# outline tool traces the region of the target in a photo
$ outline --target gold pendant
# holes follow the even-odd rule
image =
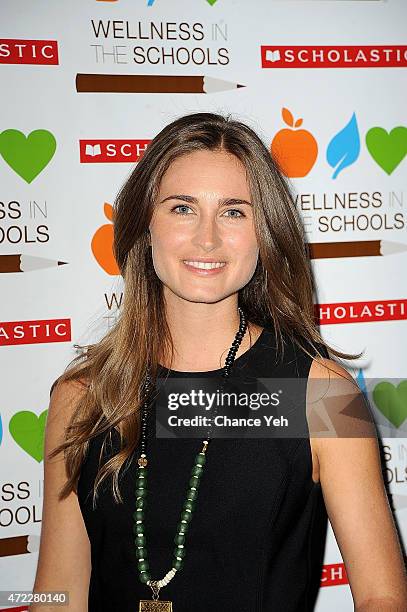
[[[172,605],[172,601],[156,600],[140,600],[139,605],[139,612],[173,612]]]

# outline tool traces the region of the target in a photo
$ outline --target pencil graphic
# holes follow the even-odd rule
[[[384,240],[369,240],[365,241],[324,242],[318,243],[308,243],[308,246],[311,259],[352,257],[377,256],[384,256],[407,251],[407,244]]]
[[[209,94],[244,87],[244,85],[233,82],[202,75],[158,75],[152,74],[148,75],[100,74],[88,74],[78,73],[76,76],[76,92],[109,93],[203,93]]]
[[[17,536],[0,539],[0,557],[11,556],[22,554],[37,552],[39,551],[40,540],[40,536],[31,534],[27,535]]]
[[[0,254],[0,273],[29,272],[45,268],[54,267],[67,264],[68,262],[54,260],[22,254],[10,254],[8,255]]]

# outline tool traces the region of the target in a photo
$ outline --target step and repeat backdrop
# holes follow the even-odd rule
[[[369,379],[377,381],[371,405],[382,443],[384,476],[404,552],[407,544],[407,405],[406,350],[407,342],[406,128],[407,6],[404,0],[258,0],[254,4],[243,0],[75,0],[71,2],[3,0],[0,10],[0,284],[0,374],[0,590],[32,590],[37,565],[43,496],[43,444],[50,386],[74,355],[74,344],[95,341],[114,323],[124,290],[112,252],[112,205],[115,195],[156,133],[176,117],[199,110],[227,113],[255,128],[273,155],[279,155],[306,228],[318,290],[316,306],[324,338],[342,351],[366,351],[360,360],[346,364],[365,393]],[[354,610],[347,574],[330,524],[316,611]],[[22,603],[13,602],[2,608],[24,611]]]

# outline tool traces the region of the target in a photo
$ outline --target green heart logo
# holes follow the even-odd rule
[[[404,422],[407,417],[407,380],[400,382],[397,387],[389,382],[382,382],[376,385],[372,394],[374,402],[382,414],[397,428]]]
[[[22,178],[28,183],[32,182],[48,164],[54,155],[56,148],[56,140],[52,133],[46,130],[39,129],[33,131],[26,137],[22,132],[13,129],[9,129],[0,133],[0,153],[8,165]]]
[[[380,127],[371,128],[366,135],[366,143],[368,151],[376,162],[389,176],[401,162],[407,154],[407,128],[403,126],[399,126],[392,129],[390,133]]]
[[[45,427],[46,423],[48,410],[46,410],[38,416],[34,413],[30,411],[21,411],[13,415],[9,423],[9,430],[11,435],[20,447],[39,463],[43,460]]]

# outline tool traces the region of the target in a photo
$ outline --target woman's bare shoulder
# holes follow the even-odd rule
[[[62,380],[59,376],[53,383],[50,390],[50,396],[47,419],[47,430],[51,436],[64,437],[64,429],[68,424],[73,414],[78,403],[88,388],[89,383],[84,379],[74,379]]]
[[[68,398],[72,397],[76,397],[87,391],[89,387],[90,383],[89,379],[87,377],[83,377],[74,379],[63,379],[62,375],[55,379],[50,388],[50,397],[52,396],[58,399]]]
[[[337,379],[341,378],[357,385],[355,379],[347,369],[335,360],[329,357],[322,357],[318,355],[313,357],[309,373],[309,378],[320,379]]]

